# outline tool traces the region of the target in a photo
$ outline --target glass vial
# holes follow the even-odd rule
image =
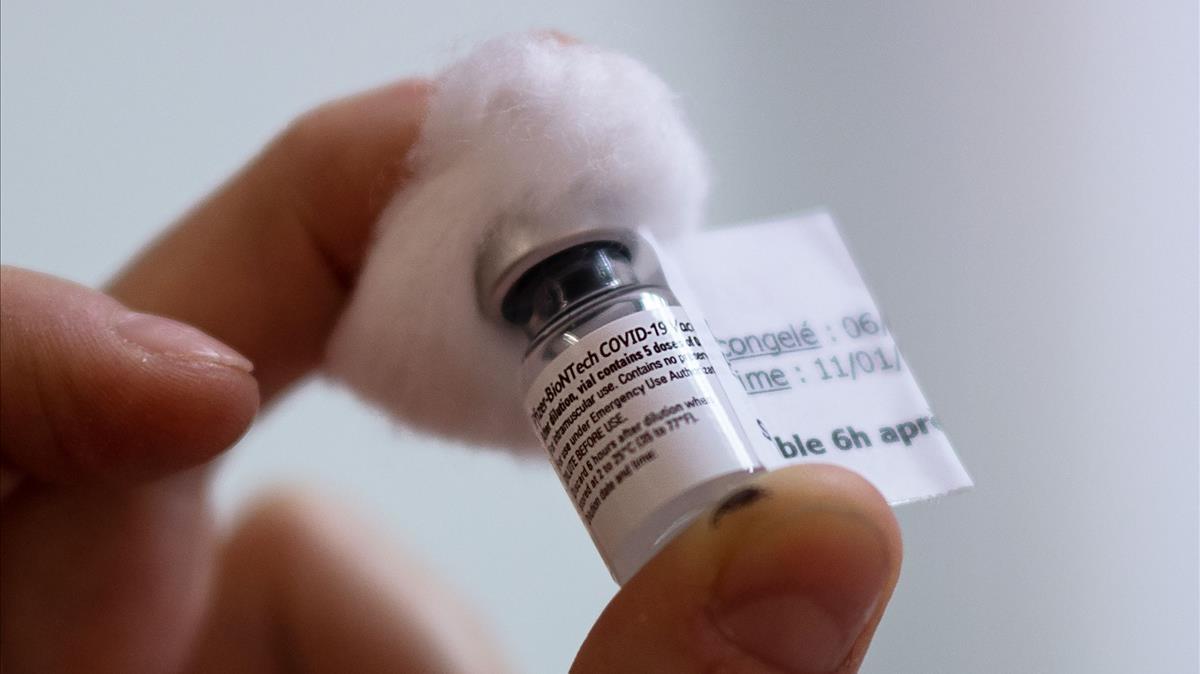
[[[499,310],[504,319],[523,328],[530,340],[522,372],[529,418],[557,473],[615,580],[622,585],[691,519],[759,468],[714,370],[719,353],[702,341],[691,321],[665,283],[647,245],[635,249],[625,241],[585,241],[548,256],[525,271],[503,297]]]

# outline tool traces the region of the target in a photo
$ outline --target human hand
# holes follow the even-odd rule
[[[406,179],[402,159],[416,137],[430,84],[411,80],[329,104],[300,118],[245,168],[132,263],[102,294],[44,275],[6,267],[0,283],[0,451],[3,479],[0,652],[5,671],[498,671],[504,659],[476,623],[412,561],[383,544],[340,508],[305,495],[275,496],[252,510],[224,542],[213,533],[204,499],[205,463],[236,441],[258,411],[315,368],[362,261],[371,227],[391,193]],[[864,480],[835,467],[805,466],[769,474],[692,524],[619,592],[589,634],[573,667],[579,671],[855,671],[897,579],[902,551],[892,511]]]

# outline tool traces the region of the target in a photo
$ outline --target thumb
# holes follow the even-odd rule
[[[885,501],[869,483],[851,472],[833,466],[807,465],[773,472],[758,479],[691,524],[622,588],[592,629],[572,668],[578,672],[636,671],[653,672],[856,672],[899,575],[902,546],[896,521]]]
[[[164,318],[132,312],[107,295],[50,276],[5,266],[0,272],[0,451],[4,468],[47,482],[75,482],[82,479],[147,477],[203,462],[228,446],[244,431],[258,408],[257,386],[250,374],[251,363],[230,348],[194,328]]]

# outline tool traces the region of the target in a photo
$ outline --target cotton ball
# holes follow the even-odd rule
[[[613,226],[645,227],[662,239],[681,234],[698,226],[707,186],[704,160],[665,84],[634,59],[588,45],[566,44],[541,36],[522,35],[489,41],[440,75],[419,139],[408,157],[414,175],[383,212],[357,286],[330,342],[327,365],[330,374],[410,426],[473,443],[515,449],[536,448],[536,440],[523,408],[518,371],[528,340],[518,329],[484,317],[477,302],[474,271],[477,253],[489,230],[505,219],[532,223],[581,222],[601,211]]]

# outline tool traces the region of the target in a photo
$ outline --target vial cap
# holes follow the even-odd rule
[[[649,244],[632,226],[617,226],[593,214],[579,217],[569,222],[538,220],[513,216],[506,216],[494,224],[479,249],[476,261],[475,278],[478,304],[482,313],[490,319],[500,322],[505,321],[502,309],[505,298],[522,276],[539,263],[557,253],[581,244],[600,242],[617,243],[628,251],[631,263],[648,278],[658,275],[658,264]]]

